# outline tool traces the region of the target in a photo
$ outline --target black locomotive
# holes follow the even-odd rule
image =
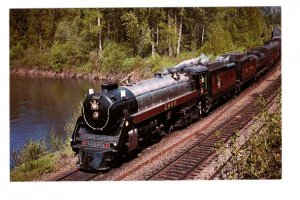
[[[82,114],[78,119],[72,137],[71,142],[72,150],[78,154],[80,167],[87,170],[107,170],[124,156],[143,148],[150,141],[155,141],[171,131],[175,127],[185,127],[202,116],[208,114],[211,109],[222,97],[237,94],[241,91],[241,87],[248,82],[259,77],[275,63],[279,59],[281,48],[280,38],[276,31],[276,38],[273,38],[262,46],[252,49],[246,53],[232,53],[219,56],[217,60],[212,62],[207,62],[200,58],[192,59],[184,62],[172,68],[163,73],[156,73],[153,78],[135,83],[131,83],[124,86],[120,86],[115,83],[109,83],[101,85],[101,92],[95,92],[91,88],[82,104]]]

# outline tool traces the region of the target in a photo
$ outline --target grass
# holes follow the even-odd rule
[[[73,158],[74,156],[70,146],[63,145],[60,149],[53,151],[52,148],[47,150],[44,154],[40,155],[36,155],[30,154],[32,156],[28,156],[27,159],[23,159],[22,162],[18,161],[14,159],[16,164],[15,168],[12,169],[10,175],[11,181],[30,181],[39,179],[42,175],[59,170],[62,166],[66,165],[65,161],[69,158]],[[30,141],[30,145],[25,145],[25,148],[19,151],[19,155],[28,154],[28,152],[34,152],[31,146],[39,146],[42,141]],[[23,156],[18,156],[21,157]]]
[[[58,159],[58,155],[56,154],[52,153],[47,155],[46,155],[36,160],[30,161],[28,161],[18,166],[11,171],[10,175],[11,181],[30,181],[38,179],[41,175],[51,172],[55,170],[55,163],[56,163]]]

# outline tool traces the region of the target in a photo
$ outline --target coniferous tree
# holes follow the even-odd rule
[[[124,64],[117,62],[123,66],[127,66],[131,58],[145,58],[149,56],[168,56],[173,57],[187,51],[196,51],[215,55],[232,51],[241,51],[261,44],[270,37],[272,26],[280,25],[281,15],[280,7],[231,7],[226,8],[116,8],[70,9],[10,9],[10,50],[11,66],[36,66],[43,65],[50,66],[57,71],[62,71],[65,67],[92,70],[100,70],[108,67],[102,63],[109,64],[107,60],[113,61],[109,56],[113,57],[110,51],[120,55],[119,60],[125,56]]]

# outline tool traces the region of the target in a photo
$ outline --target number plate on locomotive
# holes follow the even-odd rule
[[[82,146],[84,146],[94,148],[102,148],[100,149],[105,148],[110,148],[110,144],[108,143],[99,142],[93,141],[83,140],[82,142]]]
[[[114,142],[118,142],[119,137],[117,136],[108,136],[100,135],[90,134],[84,133],[80,133],[80,139],[95,140],[105,141]]]

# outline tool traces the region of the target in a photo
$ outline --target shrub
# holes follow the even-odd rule
[[[101,69],[103,70],[110,71],[119,70],[123,70],[122,67],[124,61],[129,55],[127,54],[127,50],[125,46],[120,44],[113,43],[109,43],[103,51],[102,53],[102,57],[100,61]]]
[[[82,66],[78,68],[78,72],[88,73],[92,71],[93,67],[93,64],[89,62],[86,63]]]
[[[61,72],[64,67],[67,66],[80,66],[88,60],[88,56],[78,47],[81,45],[74,43],[76,42],[69,41],[65,43],[63,43],[55,42],[53,46],[51,48],[51,66],[53,70],[57,72]],[[80,43],[80,41],[77,42]]]
[[[10,63],[11,67],[33,68],[44,69],[48,69],[50,66],[51,58],[51,54],[48,49],[40,49],[32,47],[26,49],[22,49],[24,48],[18,44],[17,46],[12,48],[10,52]]]
[[[78,106],[76,110],[74,112],[71,119],[64,127],[65,132],[66,134],[66,138],[63,144],[62,145],[62,151],[61,149],[62,154],[73,155],[73,153],[72,149],[70,145],[70,140],[75,126],[77,121],[77,119],[81,112],[81,106]]]
[[[51,66],[53,70],[57,72],[61,72],[63,68],[67,61],[68,54],[69,54],[68,50],[67,45],[63,44],[59,44],[58,42],[55,42],[51,49]]]
[[[99,70],[100,64],[100,59],[99,52],[94,50],[94,51],[89,52],[88,60],[87,64],[88,63],[92,65],[92,68]]]
[[[162,59],[160,55],[155,53],[155,54],[148,58],[147,62],[149,66],[152,70],[152,72],[160,71],[164,68],[161,65],[161,63]]]
[[[10,52],[10,60],[14,60],[19,59],[22,57],[22,52],[23,54],[24,48],[22,42],[18,42],[16,46],[11,47]]]
[[[63,141],[63,140],[62,136],[61,136],[54,132],[53,127],[50,131],[50,140],[51,150],[52,152],[57,151],[62,149]]]
[[[55,163],[58,158],[57,156],[53,154],[49,154],[49,155],[44,156],[36,160],[33,160],[29,162],[24,163],[19,166],[18,166],[13,170],[12,171],[10,175],[11,181],[30,181],[39,178],[40,174],[45,174],[51,172],[56,169],[55,168]]]
[[[127,72],[132,71],[139,68],[144,67],[145,67],[146,64],[144,59],[143,59],[139,56],[138,56],[131,58],[127,58],[123,61],[122,66],[123,70]]]
[[[26,142],[22,150],[14,150],[12,154],[12,158],[15,163],[16,167],[17,166],[25,162],[36,160],[47,153],[47,151],[46,144],[44,140],[41,140],[35,141],[30,140]]]

